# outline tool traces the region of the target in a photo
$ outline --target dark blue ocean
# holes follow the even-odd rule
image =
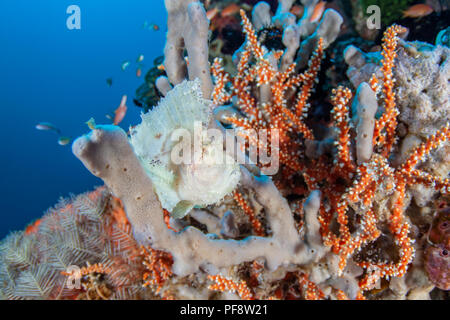
[[[57,135],[53,132],[36,130],[35,125],[40,122],[50,122],[62,130],[63,134],[74,138],[89,131],[85,122],[94,116],[97,123],[111,123],[104,115],[112,112],[119,106],[122,95],[128,95],[128,112],[121,126],[125,129],[139,122],[140,109],[132,104],[136,89],[142,84],[145,73],[153,64],[153,59],[162,55],[166,29],[166,14],[163,0],[71,0],[0,0],[0,94],[1,122],[0,193],[1,207],[0,240],[12,230],[21,230],[34,220],[42,216],[46,209],[56,204],[59,198],[91,190],[103,182],[90,174],[72,153],[70,145],[60,146],[57,142]],[[80,7],[81,30],[69,30],[65,22],[69,16],[66,11],[71,4]],[[140,54],[144,55],[142,78],[136,78],[136,59]],[[160,31],[143,29],[144,21],[160,26]],[[130,60],[130,66],[124,72],[121,68],[122,61]],[[106,82],[107,77],[114,79],[111,88]]]

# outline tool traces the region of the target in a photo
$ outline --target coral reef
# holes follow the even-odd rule
[[[399,153],[397,157],[397,163],[404,161],[412,149],[418,145],[425,139],[450,121],[448,91],[448,79],[450,75],[450,66],[449,61],[450,51],[447,47],[435,46],[420,42],[402,42],[398,52],[397,64],[394,73],[397,86],[396,94],[399,113],[399,125],[398,132],[402,140],[399,144]],[[381,76],[382,70],[380,64],[381,59],[379,53],[373,53],[365,54],[353,46],[346,48],[345,56],[349,67],[347,74],[356,87],[363,81],[369,81],[372,73]],[[424,166],[427,172],[436,174],[444,178],[449,171],[449,147],[445,146],[432,157]],[[413,195],[418,206],[423,207],[433,196],[435,192],[428,188],[416,186]]]
[[[103,180],[106,186],[61,204],[24,232],[12,234],[1,243],[0,268],[1,293],[4,298],[31,299],[111,299],[136,298],[147,299],[429,299],[433,288],[448,290],[448,216],[450,126],[448,93],[449,65],[449,48],[399,39],[406,33],[405,28],[395,24],[385,31],[380,52],[365,53],[354,46],[347,47],[344,56],[349,68],[347,73],[353,88],[338,86],[311,105],[311,99],[327,49],[338,37],[344,19],[335,9],[327,9],[317,22],[310,19],[318,0],[304,0],[301,19],[292,13],[294,0],[280,0],[273,16],[269,3],[259,2],[253,7],[251,20],[243,9],[239,11],[245,41],[233,55],[234,68],[225,68],[223,58],[209,62],[207,12],[200,2],[193,0],[165,0],[168,13],[168,30],[164,64],[165,74],[154,80],[162,98],[159,104],[143,115],[141,123],[129,135],[117,126],[98,125],[88,134],[77,139],[72,146],[73,151],[91,173]],[[206,143],[190,164],[173,162],[173,130],[182,128],[195,138],[205,138]],[[251,151],[256,150],[277,160],[278,170],[272,173],[272,163],[260,157],[251,162]],[[79,289],[70,290],[65,286],[67,279],[82,281]],[[226,148],[230,137],[241,142],[235,149]],[[228,161],[220,165],[213,156],[220,151]],[[256,139],[252,132],[265,132],[268,140]],[[204,127],[199,136],[195,136],[195,120]],[[212,139],[209,129],[222,134],[221,139]]]

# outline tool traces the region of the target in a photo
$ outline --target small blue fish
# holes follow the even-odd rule
[[[130,62],[128,61],[124,61],[121,66],[122,71],[125,71],[128,67],[130,64]]]
[[[139,63],[143,61],[144,59],[144,55],[142,54],[140,55],[139,55],[136,61],[138,62],[136,63]]]
[[[96,124],[94,118],[90,118],[86,123],[91,130],[95,130],[96,126]]]
[[[70,137],[67,137],[63,136],[58,138],[58,144],[62,146],[65,146],[69,144],[72,140]]]
[[[54,131],[60,134],[61,130],[56,127],[52,124],[48,122],[41,122],[37,124],[35,128],[39,130],[48,131]]]

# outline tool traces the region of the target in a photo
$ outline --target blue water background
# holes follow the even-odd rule
[[[36,123],[43,121],[51,122],[61,128],[65,135],[76,137],[89,131],[84,123],[92,116],[99,123],[109,123],[105,115],[115,110],[119,104],[123,93],[128,95],[128,113],[121,125],[125,129],[139,122],[140,109],[134,106],[132,100],[136,90],[143,81],[144,72],[153,65],[153,58],[162,55],[165,40],[166,16],[163,0],[74,0],[70,1],[56,0],[0,0],[0,94],[1,122],[0,129],[1,143],[0,166],[1,170],[0,187],[1,212],[0,239],[13,230],[21,230],[55,204],[59,198],[91,190],[103,182],[90,174],[72,153],[70,146],[58,146],[56,133],[35,130]],[[73,4],[81,8],[81,30],[68,30],[66,26],[67,7]],[[136,59],[140,53],[145,55],[143,74],[140,79],[136,77]],[[141,27],[145,21],[161,26],[159,31],[145,30]],[[131,65],[124,73],[120,68],[124,60],[131,60]],[[108,88],[105,80],[113,77],[113,86]]]

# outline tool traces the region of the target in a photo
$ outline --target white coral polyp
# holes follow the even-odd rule
[[[185,215],[195,206],[204,206],[216,203],[232,191],[238,184],[240,177],[239,165],[223,151],[223,141],[209,139],[203,131],[201,135],[203,141],[197,149],[193,146],[195,138],[195,123],[202,123],[205,127],[210,120],[211,114],[210,101],[202,98],[200,83],[196,81],[186,81],[174,87],[158,105],[147,113],[142,115],[142,122],[132,130],[130,141],[135,152],[152,180],[162,206],[170,212],[174,217],[179,218]],[[191,160],[186,163],[177,164],[172,161],[173,157],[172,151],[179,141],[172,141],[172,132],[183,129],[190,134],[192,142],[191,148],[192,156]]]

